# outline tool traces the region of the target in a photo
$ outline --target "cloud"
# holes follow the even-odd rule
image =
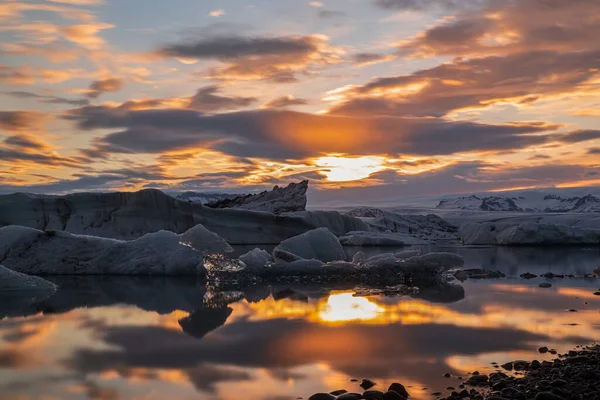
[[[346,13],[342,11],[328,10],[320,10],[318,14],[319,18],[326,19],[334,18],[338,17],[342,17],[346,15]]]
[[[530,0],[508,0],[506,1],[488,1],[484,8],[466,11],[429,28],[410,40],[400,43],[399,48],[404,52],[416,57],[426,57],[444,55],[457,56],[478,56],[546,51],[573,52],[585,49],[600,49],[600,45],[596,39],[600,34],[600,27],[595,16],[600,12],[600,3],[581,0],[554,0],[550,1]]]
[[[209,11],[209,16],[214,17],[219,17],[223,15],[225,15],[225,10],[221,9],[216,9],[218,10],[214,10],[210,12]]]
[[[40,140],[32,136],[16,135],[6,137],[3,141],[6,145],[23,149],[28,149],[38,151],[42,151],[52,149],[47,143]]]
[[[330,93],[328,99],[336,103],[329,112],[353,115],[360,114],[369,115],[374,114],[397,115],[442,116],[452,111],[468,108],[484,108],[494,104],[509,101],[519,104],[526,104],[537,101],[540,97],[589,89],[588,82],[599,74],[592,66],[600,64],[600,51],[587,51],[583,50],[575,53],[533,52],[479,58],[459,59],[406,75],[376,78],[366,84],[344,87]]]
[[[89,92],[87,95],[87,97],[94,99],[107,92],[117,92],[122,89],[125,85],[124,79],[116,78],[108,78],[110,79],[98,80],[94,81],[90,84],[89,88]]]
[[[230,110],[240,108],[247,107],[259,100],[254,97],[222,96],[218,95],[220,87],[216,85],[209,86],[199,89],[196,94],[192,97],[188,108],[190,108],[198,111],[210,113],[218,111]]]
[[[91,50],[99,50],[106,44],[105,40],[98,36],[98,33],[103,30],[114,28],[115,26],[111,24],[95,22],[94,23],[80,24],[61,27],[60,31],[65,38],[70,41],[77,44],[86,49]]]
[[[46,119],[46,115],[36,111],[0,111],[0,129],[2,129],[11,132],[18,132],[38,130],[43,129],[43,123]]]
[[[75,121],[80,130],[107,129],[121,129],[100,139],[103,145],[115,152],[156,153],[193,147],[207,148],[235,156],[279,159],[298,159],[323,153],[343,153],[360,155],[377,154],[395,155],[400,154],[442,155],[472,151],[493,151],[515,149],[538,145],[562,139],[565,134],[531,135],[556,130],[560,126],[538,123],[530,123],[495,125],[470,122],[459,122],[428,118],[418,118],[317,115],[288,111],[267,110],[238,112],[213,115],[204,115],[192,110],[157,110],[127,111],[101,106],[90,106],[70,111],[65,118]]]
[[[21,91],[9,91],[7,92],[0,92],[3,94],[19,98],[31,98],[38,99],[41,103],[56,104],[63,104],[75,106],[84,106],[89,104],[89,100],[85,99],[69,99],[57,96],[41,95],[29,92]]]
[[[310,66],[325,65],[341,61],[338,54],[341,50],[329,45],[327,37],[320,35],[296,36],[243,36],[231,34],[218,36],[209,36],[183,43],[176,43],[162,47],[157,53],[165,57],[173,57],[183,59],[218,60],[224,64],[210,71],[209,76],[214,79],[237,80],[273,80],[279,82],[295,80],[295,72],[303,71]]]
[[[275,98],[262,105],[261,108],[283,108],[296,105],[304,105],[309,102],[305,99],[300,98],[296,98],[290,95],[286,95],[281,97]]]
[[[351,60],[355,65],[361,67],[381,63],[391,61],[393,60],[398,56],[391,54],[363,53],[358,53],[351,56]]]
[[[483,1],[479,0],[465,2],[461,0],[373,0],[374,5],[387,10],[424,10],[430,8],[435,8],[456,9],[462,7],[472,7]]]
[[[49,0],[49,1],[57,3],[62,3],[74,5],[99,5],[104,3],[104,0]]]
[[[588,149],[587,154],[594,155],[598,154],[599,156],[600,154],[600,147],[594,147],[596,148],[592,148]]]

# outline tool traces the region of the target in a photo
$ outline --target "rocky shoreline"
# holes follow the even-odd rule
[[[475,371],[467,378],[448,396],[442,398],[442,392],[433,392],[431,397],[440,400],[556,400],[600,400],[600,345],[596,344],[585,347],[579,347],[564,354],[557,354],[557,358],[552,361],[531,361],[517,360],[496,367],[497,371],[486,375]],[[364,393],[350,393],[344,390],[327,393],[316,393],[307,400],[395,400],[408,400],[411,396],[402,384],[394,383],[384,392],[372,389],[375,383],[365,379],[360,385],[365,389]],[[556,354],[556,351],[543,347],[538,352]],[[450,378],[450,373],[443,376]]]

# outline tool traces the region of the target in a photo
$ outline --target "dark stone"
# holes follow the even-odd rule
[[[534,400],[566,400],[565,398],[557,395],[550,392],[539,392],[534,398]]]
[[[533,360],[529,366],[529,369],[532,370],[536,370],[541,368],[542,366],[542,364],[537,360]]]
[[[336,398],[336,397],[328,393],[317,393],[311,396],[310,396],[308,400],[335,400]]]
[[[376,390],[367,390],[369,391],[365,391],[363,394],[364,399],[369,400],[383,400],[384,393],[380,391]]]
[[[367,390],[371,388],[376,385],[375,382],[372,381],[368,379],[363,379],[360,385],[363,389]]]
[[[445,373],[443,376],[447,378],[448,378],[452,375],[449,373]]]
[[[483,374],[479,375],[474,375],[469,378],[466,383],[469,385],[475,386],[488,382],[489,378],[487,375]]]
[[[600,296],[600,291],[598,291],[596,292],[592,293],[597,296]]]
[[[341,389],[343,390],[338,390],[330,392],[330,394],[331,394],[335,396],[337,396],[347,393],[347,390],[345,390]]]
[[[507,387],[501,391],[501,396],[507,398],[517,400],[527,400],[527,398],[526,394],[519,390],[514,388]]]
[[[401,383],[394,382],[389,386],[388,391],[394,391],[407,398],[411,396],[410,395],[404,386],[405,385],[399,384]]]
[[[537,285],[541,288],[551,288],[552,286],[552,284],[544,282]]]
[[[551,382],[551,386],[556,387],[562,387],[568,385],[568,382],[562,379],[555,379],[555,380]]]
[[[345,393],[338,397],[337,396],[337,400],[360,400],[364,398],[362,394],[356,393]]]
[[[407,397],[406,397],[402,395],[397,392],[393,391],[389,391],[383,394],[383,400],[407,400]]]
[[[511,362],[507,362],[509,363],[506,363],[500,366],[506,370],[511,371],[513,370],[513,363]]]
[[[527,279],[532,279],[537,277],[537,275],[529,273],[528,271],[527,273],[521,274],[520,277]]]
[[[542,347],[541,347],[538,349],[539,353],[547,353],[549,351],[548,347],[544,346]]]

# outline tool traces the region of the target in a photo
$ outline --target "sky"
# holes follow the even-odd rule
[[[548,187],[600,186],[600,0],[190,0],[4,0],[0,8],[0,194],[20,191],[40,193],[158,189],[167,191],[250,192],[308,178],[319,200],[351,198],[372,199]]]

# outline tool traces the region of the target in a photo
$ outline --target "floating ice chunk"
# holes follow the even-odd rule
[[[215,254],[231,252],[234,250],[225,240],[215,233],[210,231],[200,224],[198,224],[184,233],[180,237],[180,243],[183,245],[188,246],[203,254]]]
[[[246,264],[247,268],[251,269],[256,268],[262,268],[273,261],[272,255],[262,249],[256,248],[240,256],[239,259]]]
[[[26,292],[39,291],[48,291],[52,293],[57,290],[57,286],[51,282],[35,276],[31,276],[11,270],[0,264],[0,295],[4,295],[21,294]]]
[[[283,241],[274,249],[273,254],[276,261],[291,262],[303,259],[315,259],[325,262],[339,260],[344,260],[346,256],[343,248],[336,236],[326,228],[318,228]]]
[[[50,297],[56,292],[57,286],[50,282],[41,278],[16,272],[0,265],[0,320],[5,317],[31,315],[29,314],[40,312],[33,307],[34,303],[45,300]]]
[[[415,249],[417,250],[408,250],[400,252],[394,253],[394,256],[398,259],[404,259],[412,257],[421,255],[421,250],[419,249]]]
[[[339,238],[340,243],[344,246],[358,246],[362,247],[371,246],[405,246],[405,235],[402,234],[382,232],[356,231],[355,232],[351,232]]]
[[[102,274],[127,275],[192,275],[205,274],[202,254],[180,244],[180,236],[172,232],[162,231],[145,235],[133,241],[125,241],[73,234],[62,231],[45,231],[16,226],[0,227],[0,253],[5,255],[3,264],[14,271],[31,274],[68,275],[98,275]]]

